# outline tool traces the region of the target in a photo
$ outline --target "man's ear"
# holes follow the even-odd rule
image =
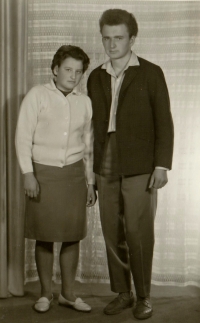
[[[58,73],[58,65],[56,65],[53,70],[53,73],[56,77]]]
[[[132,47],[133,46],[135,42],[135,38],[137,37],[133,36],[130,38],[130,46]]]

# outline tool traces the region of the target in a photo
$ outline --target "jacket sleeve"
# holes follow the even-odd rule
[[[174,130],[171,112],[169,95],[164,75],[160,67],[157,67],[156,75],[155,76],[154,81],[151,86],[151,96],[153,112],[154,123],[155,129],[155,148],[154,163],[154,167],[159,166],[171,169],[172,163],[173,150]]]

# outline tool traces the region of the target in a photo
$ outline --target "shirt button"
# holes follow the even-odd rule
[[[65,137],[67,134],[67,132],[64,132]]]

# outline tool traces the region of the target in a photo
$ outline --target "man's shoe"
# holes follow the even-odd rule
[[[138,298],[135,308],[133,310],[133,314],[135,318],[140,319],[146,319],[152,316],[153,310],[152,305],[150,301],[150,298],[146,297],[148,298]]]
[[[60,294],[58,300],[59,305],[70,307],[78,311],[85,312],[89,312],[91,311],[91,307],[87,304],[80,298],[78,298],[73,302],[69,301],[66,299]]]
[[[134,293],[130,292],[129,296],[128,293],[121,293],[112,301],[104,308],[104,313],[108,315],[118,314],[122,312],[124,309],[132,307],[134,302],[133,294]]]

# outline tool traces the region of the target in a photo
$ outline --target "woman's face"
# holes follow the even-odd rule
[[[63,61],[59,67],[57,65],[54,69],[54,73],[56,76],[56,84],[59,89],[63,91],[71,91],[77,86],[80,81],[83,74],[83,63],[81,60],[77,60],[71,57],[68,57]]]

